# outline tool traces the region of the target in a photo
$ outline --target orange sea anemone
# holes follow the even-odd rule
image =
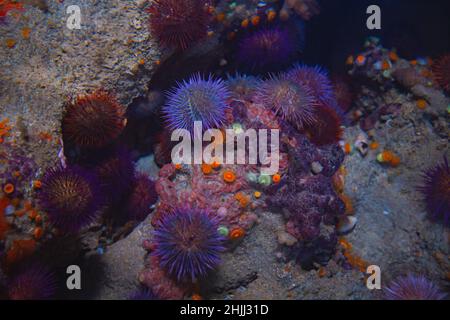
[[[275,174],[274,176],[273,174],[272,180],[275,184],[279,183],[281,180],[281,175],[279,174]]]
[[[420,99],[416,101],[416,104],[418,108],[422,110],[426,108],[427,107],[427,103],[426,100],[422,99]]]
[[[245,235],[245,230],[243,228],[237,227],[233,229],[232,229],[229,235],[230,239],[235,240],[241,238]]]
[[[382,163],[389,163],[394,157],[394,153],[390,151],[383,151],[377,156],[377,160]]]
[[[12,183],[8,183],[3,187],[3,191],[8,195],[12,194],[15,190],[15,188],[13,184]]]
[[[223,177],[224,181],[228,183],[232,183],[236,180],[236,176],[234,172],[230,170],[228,170],[223,173]]]
[[[250,202],[250,197],[240,192],[235,195],[235,198],[239,203],[242,208],[244,208],[248,206]]]
[[[375,141],[373,142],[371,142],[369,146],[369,147],[371,150],[375,150],[379,148],[379,143]]]
[[[208,164],[202,164],[202,170],[203,174],[208,175],[212,173],[212,165]]]

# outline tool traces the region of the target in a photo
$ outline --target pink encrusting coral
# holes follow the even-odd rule
[[[210,175],[204,175],[200,165],[188,166],[183,166],[182,170],[177,170],[174,164],[168,164],[161,169],[159,178],[156,183],[156,189],[160,197],[162,204],[171,207],[181,206],[187,204],[201,208],[209,208],[222,218],[222,224],[229,226],[240,226],[249,230],[256,220],[255,214],[244,211],[234,197],[237,192],[252,192],[246,181],[246,169],[242,166],[224,166],[222,170],[231,169],[235,172],[236,180],[232,183],[227,183],[223,178],[219,171],[215,171]],[[155,218],[159,217],[158,210]],[[186,189],[185,182],[189,182]]]

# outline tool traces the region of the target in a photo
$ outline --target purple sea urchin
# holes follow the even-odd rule
[[[151,206],[157,202],[158,198],[155,187],[155,183],[151,180],[145,175],[139,174],[135,179],[133,190],[128,200],[127,209],[127,213],[129,218],[140,221],[144,220],[151,211]]]
[[[168,93],[166,105],[163,108],[163,112],[168,123],[168,127],[172,130],[179,129],[186,129],[193,133],[194,121],[201,121],[203,125],[203,129],[220,128],[226,121],[225,112],[229,107],[228,100],[231,94],[224,81],[212,77],[204,78],[199,74],[193,76],[187,81],[178,84],[178,86]]]
[[[335,100],[334,89],[332,83],[328,77],[327,73],[323,69],[318,66],[313,67],[302,65],[296,65],[288,72],[287,77],[291,79],[292,81],[309,89],[310,92],[313,96],[315,101],[318,102],[323,103],[330,106],[336,104]]]
[[[423,276],[419,275],[408,274],[407,276],[401,277],[391,282],[389,286],[384,289],[385,294],[385,298],[389,300],[443,300],[446,296],[446,294],[442,293],[437,285],[436,285]]]
[[[56,291],[56,278],[53,272],[52,272],[46,267],[36,263],[19,271],[14,275],[12,277],[8,284],[8,295],[11,300],[43,300],[52,298]]]
[[[219,221],[206,210],[186,207],[176,209],[172,212],[166,213],[159,221],[154,234],[154,240],[156,248],[154,254],[159,260],[162,268],[179,280],[195,280],[206,275],[211,270],[215,268],[220,262],[220,253],[224,250],[222,237],[217,230]]]
[[[151,15],[150,20],[150,28],[154,34],[158,37],[160,43],[165,46],[171,48],[179,48],[183,50],[188,48],[192,44],[206,37],[210,15],[208,11],[208,1],[204,0],[154,0],[148,11]]]
[[[296,33],[293,29],[286,26],[276,26],[278,27],[265,28],[255,31],[244,36],[240,41],[238,47],[237,60],[239,65],[244,69],[254,71],[276,71],[283,67],[290,65],[297,56],[301,47]]]
[[[418,188],[423,194],[429,216],[434,221],[442,221],[448,228],[450,225],[450,170],[447,158],[444,156],[444,161],[432,168],[424,172],[423,177],[423,185],[419,186]]]
[[[313,124],[315,121],[315,108],[313,96],[307,88],[292,81],[284,75],[282,75],[266,81],[262,84],[259,91],[256,95],[255,100],[267,107],[272,109],[276,112],[283,118],[287,120],[295,127],[301,130],[308,124]]]
[[[77,167],[73,167],[61,168],[57,168],[49,169],[43,177],[41,190],[39,194],[39,198],[41,206],[47,214],[51,223],[58,229],[64,232],[68,232],[75,233],[92,222],[96,218],[102,203],[102,197],[98,187],[99,183],[94,175],[84,169]]]
[[[100,163],[95,169],[97,176],[106,195],[112,200],[120,201],[123,195],[128,193],[132,187],[134,179],[134,164],[130,152],[124,148],[116,149],[113,154],[105,160]]]
[[[76,102],[68,104],[62,123],[62,131],[64,139],[80,147],[87,148],[99,148],[111,144],[122,132],[126,124],[125,109],[122,105],[120,105],[114,97],[107,93],[102,91],[97,91],[91,94],[77,97]]]

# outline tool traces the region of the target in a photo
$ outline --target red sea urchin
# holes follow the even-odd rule
[[[219,221],[207,210],[185,207],[187,208],[179,208],[165,214],[159,221],[155,229],[154,235],[155,251],[152,253],[159,259],[161,267],[178,280],[195,280],[206,275],[211,270],[215,268],[220,262],[220,253],[224,251],[223,243],[224,239],[217,231]]]
[[[121,201],[123,195],[128,194],[132,187],[135,173],[134,170],[134,164],[130,153],[125,147],[121,147],[114,151],[112,155],[108,157],[96,166],[95,171],[106,196],[107,195],[112,202],[116,203]]]
[[[313,97],[307,88],[292,81],[283,74],[277,77],[273,77],[262,84],[255,98],[255,101],[273,110],[283,118],[290,122],[295,127],[301,130],[308,124],[312,125],[315,121],[315,106]]]
[[[77,97],[74,103],[68,104],[65,115],[62,121],[62,131],[64,139],[82,148],[99,148],[107,146],[117,139],[124,129],[126,123],[125,112],[125,108],[117,102],[115,98],[103,91],[96,91],[95,93]]]
[[[448,93],[450,93],[450,54],[448,54],[435,61],[432,67],[434,77],[437,83]]]
[[[323,103],[331,106],[335,104],[335,99],[333,86],[327,74],[321,67],[317,66],[312,67],[303,65],[296,65],[289,71],[287,75],[292,81],[309,89],[314,98],[317,103]]]
[[[337,103],[343,112],[347,112],[351,108],[354,98],[354,94],[350,82],[346,76],[337,75],[332,77],[332,82]]]
[[[442,221],[448,228],[450,225],[450,170],[447,158],[444,156],[444,161],[432,168],[424,172],[423,177],[423,184],[417,188],[423,194],[429,216],[432,221]]]
[[[155,183],[147,176],[143,174],[138,174],[135,179],[134,186],[133,190],[128,200],[127,209],[127,214],[130,219],[141,221],[144,220],[151,211],[151,207],[157,202],[158,196],[155,187]]]
[[[406,275],[408,276],[401,277],[397,279],[390,283],[388,287],[384,289],[385,293],[385,298],[389,300],[443,300],[447,295],[441,292],[438,286],[431,282],[423,276],[420,275],[418,276],[411,274]]]
[[[160,43],[165,46],[171,48],[179,48],[183,50],[187,49],[190,45],[206,37],[210,15],[208,11],[209,7],[209,1],[203,0],[155,0],[148,11],[151,15],[150,20],[150,28],[154,34],[158,37]]]
[[[343,131],[341,127],[341,120],[339,116],[336,111],[332,108],[324,104],[319,104],[315,110],[315,114],[316,122],[312,124],[308,124],[305,128],[309,138],[314,144],[318,146],[322,146],[331,144],[336,143],[341,139]]]
[[[11,300],[43,300],[52,298],[56,291],[56,278],[53,272],[46,267],[36,263],[35,263],[30,266],[22,269],[13,275],[7,286],[8,295]]]
[[[41,206],[47,214],[51,223],[58,229],[64,232],[75,233],[92,222],[97,217],[103,201],[99,189],[99,183],[94,175],[84,169],[77,167],[73,167],[61,168],[57,168],[49,169],[43,177],[41,190],[39,194],[39,198]]]

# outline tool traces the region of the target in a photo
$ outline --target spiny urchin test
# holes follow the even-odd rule
[[[207,78],[202,77],[199,73],[186,80],[178,84],[176,88],[172,89],[167,96],[167,102],[163,108],[163,112],[169,128],[172,130],[179,129],[185,129],[194,132],[194,121],[201,121],[204,129],[218,128],[222,127],[226,119],[226,111],[229,107],[230,92],[223,80],[219,79],[214,79],[211,75]]]
[[[206,275],[211,270],[215,269],[220,262],[220,253],[224,251],[223,243],[225,239],[217,232],[219,221],[207,210],[186,207],[184,208],[178,208],[171,212],[166,213],[159,222],[155,230],[154,237],[154,241],[156,249],[153,253],[160,261],[161,266],[170,274],[180,280],[195,280]]]

